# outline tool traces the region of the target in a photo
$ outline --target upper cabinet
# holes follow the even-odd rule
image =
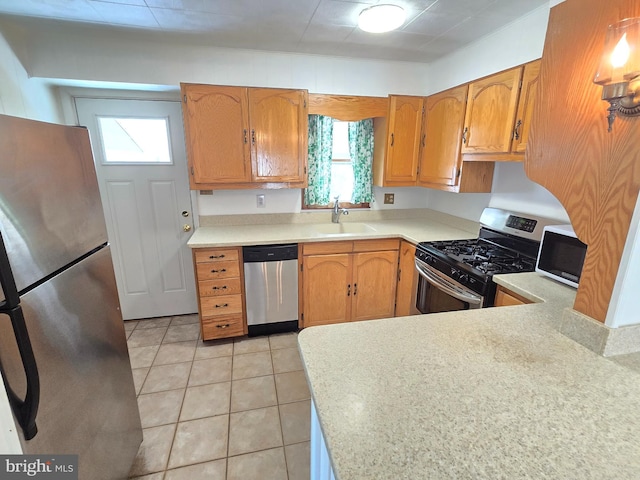
[[[183,111],[190,177],[191,189],[255,188],[300,188],[306,186],[308,117],[307,112],[307,92],[303,90],[235,87],[191,84],[181,84],[183,99]]]
[[[416,186],[418,165],[421,145],[422,123],[424,108],[424,97],[389,95],[389,114],[385,121],[377,121],[374,127],[375,144],[385,144],[385,149],[377,148],[374,169],[374,184],[381,186]]]
[[[469,92],[462,139],[462,153],[509,153],[517,106],[520,82],[522,74],[522,66],[470,83]]]
[[[424,133],[425,139],[425,145],[421,153],[419,183],[426,186],[437,185],[456,186],[461,164],[461,143],[468,86],[464,85],[428,97],[426,101],[426,109]]]
[[[532,121],[533,107],[535,102],[539,79],[541,60],[538,60],[525,65],[522,78],[520,95],[516,117],[516,121],[513,132],[513,137],[511,149],[511,153],[517,153],[524,154],[529,137],[529,133]]]
[[[463,160],[505,161],[523,161],[530,127],[540,69],[540,60],[532,62],[476,81],[469,84],[469,91],[463,131],[462,144]]]

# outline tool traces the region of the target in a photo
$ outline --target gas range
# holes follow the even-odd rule
[[[534,271],[543,227],[558,222],[554,220],[491,208],[486,208],[481,217],[481,227],[478,238],[443,241],[421,242],[416,249],[416,267],[421,276],[421,283],[428,283],[464,303],[476,306],[466,308],[478,308],[492,305],[496,287],[492,279],[493,274],[501,274]]]

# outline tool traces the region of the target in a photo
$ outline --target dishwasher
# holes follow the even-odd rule
[[[293,331],[298,330],[298,244],[286,244],[284,245],[272,245],[250,246],[243,247],[243,255],[248,335],[252,336]]]

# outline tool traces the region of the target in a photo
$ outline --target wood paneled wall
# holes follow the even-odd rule
[[[589,246],[574,308],[604,323],[640,184],[640,118],[616,118],[612,133],[607,132],[607,102],[601,100],[602,88],[593,82],[603,48],[607,26],[625,18],[640,16],[640,2],[632,0],[567,0],[552,9],[543,55],[538,100],[535,105],[532,128],[525,158],[525,172],[534,181],[544,186],[559,199],[567,211],[578,237]]]

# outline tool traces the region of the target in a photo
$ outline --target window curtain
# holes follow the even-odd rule
[[[349,150],[354,172],[354,185],[351,203],[367,203],[371,202],[373,197],[372,192],[373,177],[372,173],[374,145],[373,119],[367,119],[357,122],[349,122],[348,135],[349,133]]]
[[[330,201],[331,169],[332,165],[333,131],[333,120],[331,117],[319,115],[309,115],[308,120],[309,133],[308,134],[308,187],[304,192],[304,199],[305,205],[328,205]]]

